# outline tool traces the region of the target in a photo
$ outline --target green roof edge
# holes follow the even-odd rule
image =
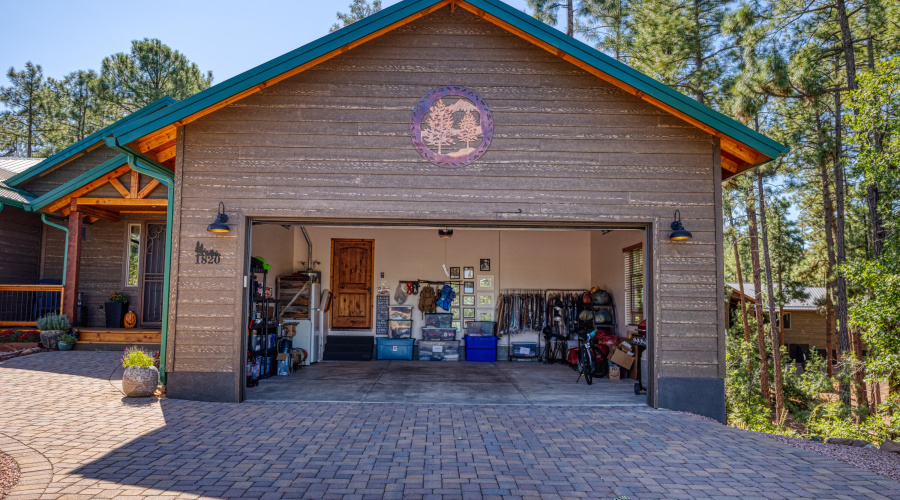
[[[177,101],[167,95],[157,100],[103,128],[66,148],[52,155],[28,169],[13,176],[6,180],[7,185],[12,186],[20,184],[37,175],[68,159],[95,144],[102,141],[105,137],[114,133],[116,129],[136,119],[144,118],[153,113],[168,106],[174,105]]]
[[[351,43],[440,2],[440,0],[404,0],[383,10],[213,86],[157,113],[131,122],[117,130],[115,135],[117,144],[126,144],[262,83],[272,78],[343,46]],[[555,47],[724,134],[772,158],[788,152],[789,148],[636,70],[498,0],[464,0],[469,4]]]
[[[80,188],[84,186],[118,167],[128,163],[128,159],[124,154],[119,154],[73,179],[30,201],[28,210],[37,211],[51,203],[67,193]]]

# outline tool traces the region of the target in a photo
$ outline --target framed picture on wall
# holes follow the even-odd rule
[[[483,311],[479,310],[478,313],[477,317],[478,321],[493,321],[493,311]]]
[[[468,307],[462,309],[464,319],[473,319],[476,317],[475,312],[475,308],[468,308]]]
[[[459,334],[462,330],[462,322],[460,321],[452,321],[451,323],[451,327],[454,328]]]
[[[463,293],[466,294],[474,294],[475,292],[475,285],[474,281],[466,281],[463,285]]]
[[[461,312],[459,307],[451,307],[450,312],[452,316],[452,320],[460,320],[461,318]]]
[[[473,295],[464,295],[462,301],[462,305],[465,306],[475,306],[476,304],[476,297]]]
[[[474,279],[474,267],[464,267],[463,270],[463,279],[465,279],[469,280]]]
[[[451,302],[451,307],[459,307],[461,303],[460,295],[457,293],[454,297],[454,298]]]
[[[450,267],[450,279],[460,279],[460,267]]]
[[[480,259],[480,271],[484,272],[485,271],[490,271],[491,269],[491,264],[490,259]]]
[[[480,308],[494,308],[494,293],[479,293],[477,299],[477,306]]]
[[[477,287],[479,291],[488,290],[494,290],[494,276],[490,275],[479,275],[477,279]]]

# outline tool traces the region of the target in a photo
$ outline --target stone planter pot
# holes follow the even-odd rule
[[[73,349],[75,343],[58,342],[57,346],[60,351],[68,351]]]
[[[128,310],[129,302],[114,302],[106,301],[104,304],[105,319],[107,328],[124,328],[124,316]]]
[[[40,333],[41,345],[46,348],[51,349],[56,349],[58,345],[58,337],[66,332],[62,330],[50,330],[48,331],[41,331]]]
[[[152,396],[156,389],[159,381],[159,370],[155,367],[149,367],[145,368],[132,366],[125,369],[123,376],[122,383],[123,391],[126,397],[147,397]]]

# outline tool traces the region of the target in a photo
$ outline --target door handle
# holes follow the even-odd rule
[[[366,288],[368,292],[371,292],[372,288],[371,286]]]

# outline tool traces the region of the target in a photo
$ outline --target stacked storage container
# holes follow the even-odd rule
[[[425,325],[422,329],[422,339],[419,343],[419,351],[418,360],[423,361],[459,361],[459,351],[460,343],[456,338],[456,331],[452,326],[452,315],[448,313],[430,313],[425,315]]]
[[[400,360],[413,360],[413,354],[415,341],[412,337],[412,306],[389,306],[389,338],[377,338],[377,359]]]
[[[466,360],[470,361],[493,362],[497,360],[497,346],[499,338],[495,336],[495,323],[490,321],[471,321],[466,324],[468,333],[465,338]]]

